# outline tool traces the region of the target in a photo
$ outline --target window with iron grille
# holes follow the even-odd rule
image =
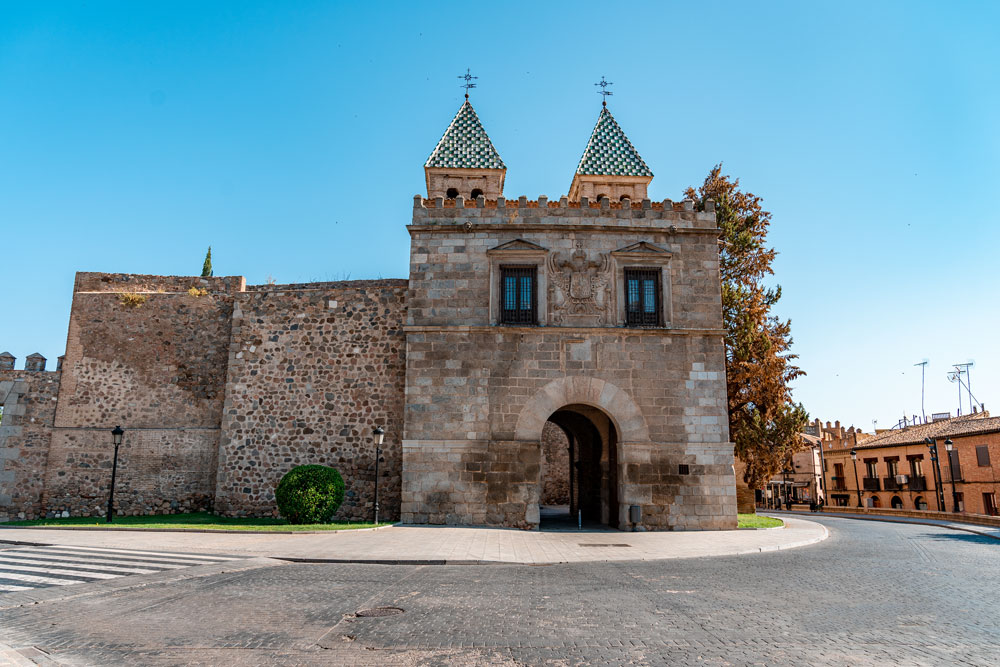
[[[500,293],[501,297],[500,312],[500,323],[505,324],[522,324],[533,325],[537,323],[537,266],[500,266]]]
[[[660,281],[660,269],[625,269],[626,322],[630,326],[659,326],[662,322],[662,311]]]

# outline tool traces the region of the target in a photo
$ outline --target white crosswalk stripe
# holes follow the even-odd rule
[[[238,556],[223,556],[91,547],[58,546],[54,545],[0,549],[0,593],[25,591],[37,588],[101,581],[134,574],[148,574],[200,565],[217,564],[242,558]]]

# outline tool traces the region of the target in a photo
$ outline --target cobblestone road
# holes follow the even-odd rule
[[[210,574],[140,586],[142,575],[127,578],[137,585],[108,592],[91,583],[88,594],[7,609],[0,595],[0,641],[28,651],[36,645],[54,660],[70,664],[379,664],[473,665],[679,664],[914,665],[1000,665],[1000,540],[934,527],[819,518],[831,530],[831,539],[814,546],[774,553],[701,559],[538,566],[409,566],[289,564]],[[355,618],[354,611],[378,606],[398,606],[406,612],[385,618]]]

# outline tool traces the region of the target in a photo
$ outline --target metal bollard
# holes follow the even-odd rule
[[[629,510],[629,519],[632,524],[633,533],[636,530],[637,526],[641,524],[642,520],[642,515],[641,506],[637,505],[630,505]]]

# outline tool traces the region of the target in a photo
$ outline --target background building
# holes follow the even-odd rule
[[[829,496],[828,505],[837,506],[953,511],[992,515],[998,514],[998,493],[1000,489],[1000,419],[983,412],[882,431],[870,436],[848,431],[824,442],[825,480]],[[928,437],[936,444],[938,462],[935,466],[934,452],[925,441]],[[947,440],[951,441],[952,452],[947,451]]]

